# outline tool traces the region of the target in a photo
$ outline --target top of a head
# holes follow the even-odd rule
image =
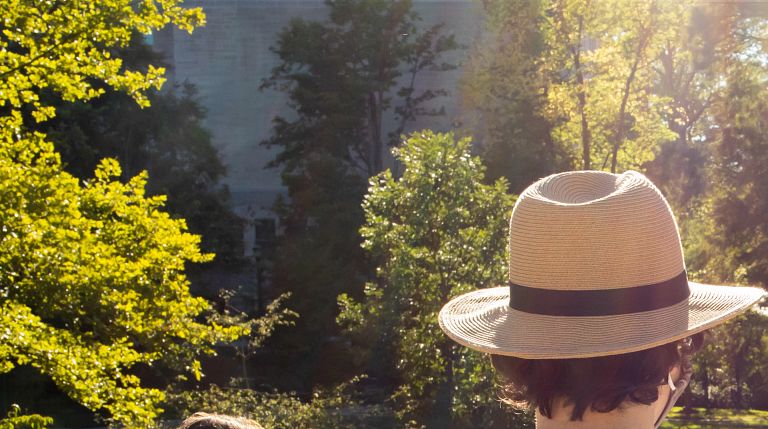
[[[633,171],[617,174],[598,171],[578,171],[552,175],[538,181],[526,189],[517,200],[510,223],[509,272],[510,282],[535,288],[571,290],[591,290],[625,288],[662,282],[678,275],[686,269],[676,223],[668,203],[658,189],[643,175]]]
[[[178,429],[263,429],[261,425],[252,420],[244,418],[220,414],[211,414],[203,412],[197,412],[183,421]]]

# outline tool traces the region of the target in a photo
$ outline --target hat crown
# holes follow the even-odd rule
[[[658,283],[675,277],[685,270],[682,248],[676,223],[669,205],[659,190],[643,175],[632,170],[619,175],[600,171],[575,171],[548,176],[528,187],[518,198],[510,221],[509,274],[511,283],[537,288],[559,290],[593,290],[626,288]]]

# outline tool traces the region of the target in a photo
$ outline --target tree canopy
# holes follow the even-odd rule
[[[383,345],[394,363],[401,380],[393,398],[398,407],[402,423],[407,427],[443,427],[464,421],[470,427],[488,427],[515,419],[494,406],[490,363],[484,355],[459,346],[445,336],[436,324],[438,310],[451,298],[467,291],[504,283],[506,268],[506,230],[514,199],[506,193],[508,183],[502,178],[492,185],[483,185],[484,169],[479,159],[470,155],[470,139],[456,140],[452,134],[440,134],[425,131],[412,134],[394,153],[404,167],[402,177],[396,179],[389,169],[370,179],[369,190],[364,200],[365,222],[361,230],[363,245],[376,263],[377,278],[367,285],[365,302],[358,303],[346,296],[341,297],[342,313],[339,318],[367,341],[377,339],[380,343],[368,344],[375,350]]]
[[[272,166],[280,169],[289,197],[276,207],[285,229],[275,252],[274,284],[280,291],[295,291],[290,306],[302,316],[291,333],[278,340],[292,357],[300,356],[291,375],[305,388],[313,380],[331,382],[353,375],[355,369],[346,364],[322,366],[323,351],[337,347],[333,340],[339,330],[335,323],[337,294],[344,293],[360,296],[366,280],[372,273],[360,245],[361,240],[357,230],[364,220],[360,202],[365,191],[367,178],[383,169],[387,148],[397,145],[404,128],[414,117],[440,113],[430,102],[445,93],[439,89],[419,89],[418,80],[423,71],[452,69],[440,58],[443,53],[456,47],[453,37],[444,35],[441,24],[422,28],[409,0],[330,0],[325,2],[329,19],[322,21],[295,19],[280,32],[272,50],[280,59],[263,87],[284,91],[295,114],[292,118],[275,117],[273,136],[262,144],[279,149]]]
[[[657,78],[657,66],[661,52],[685,39],[685,26],[692,6],[687,2],[645,2],[641,4],[625,1],[553,0],[549,1],[517,2],[495,1],[484,2],[488,25],[487,42],[474,49],[470,64],[470,73],[463,84],[465,101],[479,113],[468,125],[478,132],[486,151],[485,160],[496,170],[526,184],[545,173],[567,168],[620,170],[630,168],[638,169],[653,158],[660,143],[672,138],[673,134],[665,125],[669,99],[652,84]]]
[[[188,268],[228,249],[237,260],[237,221],[225,207],[226,191],[213,185],[225,172],[201,123],[204,114],[189,87],[159,92],[164,71],[135,38],[170,24],[189,31],[205,22],[202,11],[175,0],[9,0],[0,2],[0,371],[35,371],[112,426],[150,427],[165,403],[184,413],[206,406],[224,412],[252,413],[272,427],[365,427],[357,418],[373,411],[406,427],[529,427],[531,419],[498,406],[488,359],[449,341],[437,327],[437,312],[451,296],[505,282],[506,226],[516,191],[547,173],[573,168],[645,170],[666,194],[679,217],[691,280],[768,285],[767,162],[768,83],[765,21],[749,13],[750,4],[607,0],[489,0],[481,2],[486,30],[469,55],[461,86],[467,117],[459,134],[475,134],[475,140],[427,131],[400,137],[414,117],[441,114],[438,101],[448,90],[421,85],[422,72],[454,69],[442,55],[459,47],[441,25],[424,26],[409,0],[326,0],[328,15],[322,20],[295,19],[279,33],[272,51],[280,61],[262,87],[286,93],[293,114],[275,119],[273,136],[263,143],[279,150],[272,166],[280,171],[289,196],[276,206],[284,232],[272,257],[275,289],[293,293],[291,305],[301,315],[289,332],[295,314],[269,305],[266,318],[244,322],[242,313],[217,314],[208,302],[189,293]],[[768,406],[765,316],[753,312],[711,332],[714,344],[699,354],[687,403],[739,407]],[[313,394],[314,402],[300,401],[296,395],[229,388],[163,392],[139,377],[150,369],[200,379],[202,356],[225,342],[251,334],[235,345],[244,380],[248,378],[248,361],[278,325],[276,381]],[[316,390],[317,385],[337,382],[361,370],[370,372],[397,416],[341,392]],[[42,409],[0,409],[0,429],[52,425]]]
[[[212,353],[214,343],[233,340],[247,331],[242,326],[226,326],[204,319],[210,304],[190,295],[184,264],[209,261],[213,255],[199,252],[200,238],[187,232],[185,220],[172,218],[164,211],[164,196],[145,196],[146,174],[142,173],[120,182],[121,170],[115,159],[100,160],[93,177],[82,182],[65,171],[60,158],[44,134],[32,130],[34,124],[56,116],[56,108],[46,102],[43,92],[50,91],[65,101],[90,100],[105,92],[104,85],[129,94],[140,106],[148,105],[147,89],[161,86],[164,69],[148,66],[145,71],[127,68],[114,49],[128,45],[135,32],[146,34],[169,23],[190,31],[205,21],[200,8],[183,8],[179,0],[103,0],[90,2],[13,0],[0,3],[1,28],[0,39],[0,268],[0,301],[3,331],[0,337],[0,372],[27,364],[53,380],[62,391],[89,409],[102,413],[106,421],[131,427],[149,427],[158,413],[162,391],[144,386],[133,371],[142,366],[164,365],[200,378],[199,353]],[[22,422],[15,413],[2,423]]]
[[[764,9],[747,3],[643,2],[572,0],[550,0],[529,2],[483,1],[489,42],[475,47],[462,87],[465,101],[472,107],[477,120],[468,124],[481,141],[484,163],[521,188],[549,169],[589,168],[616,171],[632,168],[646,172],[666,195],[678,217],[685,248],[689,278],[699,281],[766,285],[765,186],[765,100],[766,67]],[[757,369],[766,353],[765,336],[761,331],[765,318],[750,314],[713,332],[714,345],[695,358],[698,366],[689,398],[692,405],[747,406],[766,402],[765,372]]]

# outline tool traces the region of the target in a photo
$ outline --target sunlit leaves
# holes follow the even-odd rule
[[[161,87],[163,70],[150,66],[145,70],[127,70],[113,48],[126,46],[135,32],[148,33],[170,23],[190,31],[205,20],[200,9],[181,8],[180,0],[108,0],[90,1],[10,0],[0,2],[0,213],[0,370],[8,372],[18,365],[30,365],[52,380],[63,392],[86,407],[101,413],[109,422],[130,427],[149,427],[159,412],[158,403],[164,396],[158,389],[142,387],[133,371],[137,364],[153,366],[160,364],[200,377],[199,353],[213,353],[212,346],[220,341],[230,341],[247,332],[247,327],[204,322],[209,309],[206,301],[190,296],[184,264],[209,261],[214,256],[200,253],[200,238],[187,232],[185,222],[164,212],[164,197],[145,197],[146,174],[140,174],[125,183],[119,182],[120,167],[115,160],[103,160],[86,184],[64,172],[59,157],[44,135],[27,131],[28,121],[43,121],[55,116],[55,108],[44,104],[40,93],[51,90],[66,101],[87,100],[101,95],[103,83],[131,95],[140,105],[147,105],[146,89]],[[0,421],[0,425],[50,424],[50,420],[14,415]]]
[[[419,427],[434,406],[441,390],[458,388],[450,396],[454,399],[446,411],[458,422],[481,404],[478,395],[489,405],[493,404],[492,378],[487,361],[481,354],[458,349],[439,329],[437,319],[438,310],[453,296],[479,288],[500,285],[505,277],[506,226],[514,199],[506,193],[506,183],[502,179],[491,185],[483,185],[483,168],[478,158],[470,156],[470,140],[456,140],[452,134],[425,132],[412,134],[394,153],[404,167],[402,178],[395,178],[389,170],[373,177],[363,204],[366,220],[361,230],[364,240],[363,246],[376,259],[378,281],[366,287],[366,304],[361,306],[345,296],[340,301],[343,311],[341,320],[365,332],[378,322],[384,336],[395,343],[396,366],[404,381],[392,398],[399,407],[401,420],[409,427]]]
[[[18,365],[32,365],[49,375],[58,386],[70,396],[89,408],[109,410],[116,421],[132,421],[136,427],[148,426],[157,412],[155,403],[162,398],[162,393],[156,390],[140,388],[138,377],[121,373],[121,369],[152,358],[151,354],[141,354],[132,349],[131,344],[124,338],[109,344],[98,344],[66,329],[56,329],[43,322],[26,306],[10,302],[3,305],[0,318],[4,330],[0,334],[0,348],[5,356],[13,356]]]
[[[53,423],[53,418],[43,416],[36,414],[23,414],[21,407],[16,404],[12,404],[10,410],[7,414],[7,417],[0,419],[0,429],[13,429],[17,428],[38,429],[43,429],[49,426]]]
[[[104,160],[95,173],[95,178],[82,187],[74,177],[63,172],[51,145],[38,138],[0,146],[0,285],[4,332],[0,333],[0,351],[5,371],[22,364],[32,365],[51,378],[69,396],[93,410],[105,410],[112,421],[139,427],[147,426],[158,413],[157,402],[163,398],[160,390],[141,388],[138,378],[127,373],[137,363],[152,365],[161,360],[185,362],[193,374],[199,377],[199,367],[190,351],[213,351],[209,348],[218,341],[229,341],[245,333],[245,328],[203,324],[196,319],[208,310],[208,302],[190,295],[184,269],[185,262],[205,262],[213,257],[199,252],[199,236],[188,234],[183,220],[173,219],[163,211],[163,197],[144,197],[145,176],[140,175],[125,184],[115,181],[121,170],[114,160]]]
[[[556,142],[579,159],[583,158],[584,139],[590,142],[589,153],[590,167],[596,169],[612,169],[612,155],[616,152],[618,170],[640,167],[643,163],[652,159],[659,144],[675,137],[667,125],[663,113],[670,100],[659,96],[653,84],[660,50],[671,44],[675,47],[683,37],[690,10],[690,4],[686,2],[663,2],[651,1],[644,3],[621,1],[561,0],[546,2],[542,28],[545,46],[540,57],[541,70],[546,76],[548,101],[544,111],[554,126],[553,135]]]
[[[159,88],[163,81],[164,69],[152,67],[144,71],[124,70],[121,58],[113,56],[111,48],[127,46],[134,31],[147,34],[171,22],[188,31],[205,22],[200,8],[182,8],[179,0],[143,0],[139,2],[130,0],[60,1],[7,0],[0,3],[0,105],[17,109],[31,107],[38,122],[56,114],[41,103],[40,90],[50,88],[69,101],[90,99],[99,95],[103,90],[93,85],[94,80],[105,82],[114,88],[130,94],[142,105],[148,105],[143,92],[150,88]]]

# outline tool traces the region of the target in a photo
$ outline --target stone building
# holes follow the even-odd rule
[[[169,28],[154,35],[151,39],[155,49],[163,53],[169,66],[168,85],[188,81],[197,86],[201,103],[207,111],[206,125],[228,171],[225,182],[230,188],[235,211],[246,219],[249,225],[244,233],[246,253],[251,254],[258,241],[273,233],[277,221],[270,209],[276,197],[284,192],[278,170],[265,168],[276,152],[258,144],[272,134],[271,120],[277,115],[291,117],[285,94],[269,91],[260,91],[259,86],[277,64],[277,57],[268,50],[275,43],[278,32],[295,16],[310,20],[323,20],[328,12],[322,0],[188,0],[185,5],[202,7],[207,16],[207,24],[192,34]],[[444,22],[446,32],[454,33],[460,45],[469,46],[482,29],[480,3],[472,0],[414,0],[414,8],[422,18],[424,27]],[[460,68],[451,72],[423,72],[416,84],[421,89],[431,87],[449,89],[452,95],[435,101],[447,111],[444,117],[429,118],[429,122],[410,124],[410,130],[427,127],[437,130],[448,130],[458,114],[457,84],[462,72]],[[447,60],[460,65],[466,54],[466,50],[457,50]]]

